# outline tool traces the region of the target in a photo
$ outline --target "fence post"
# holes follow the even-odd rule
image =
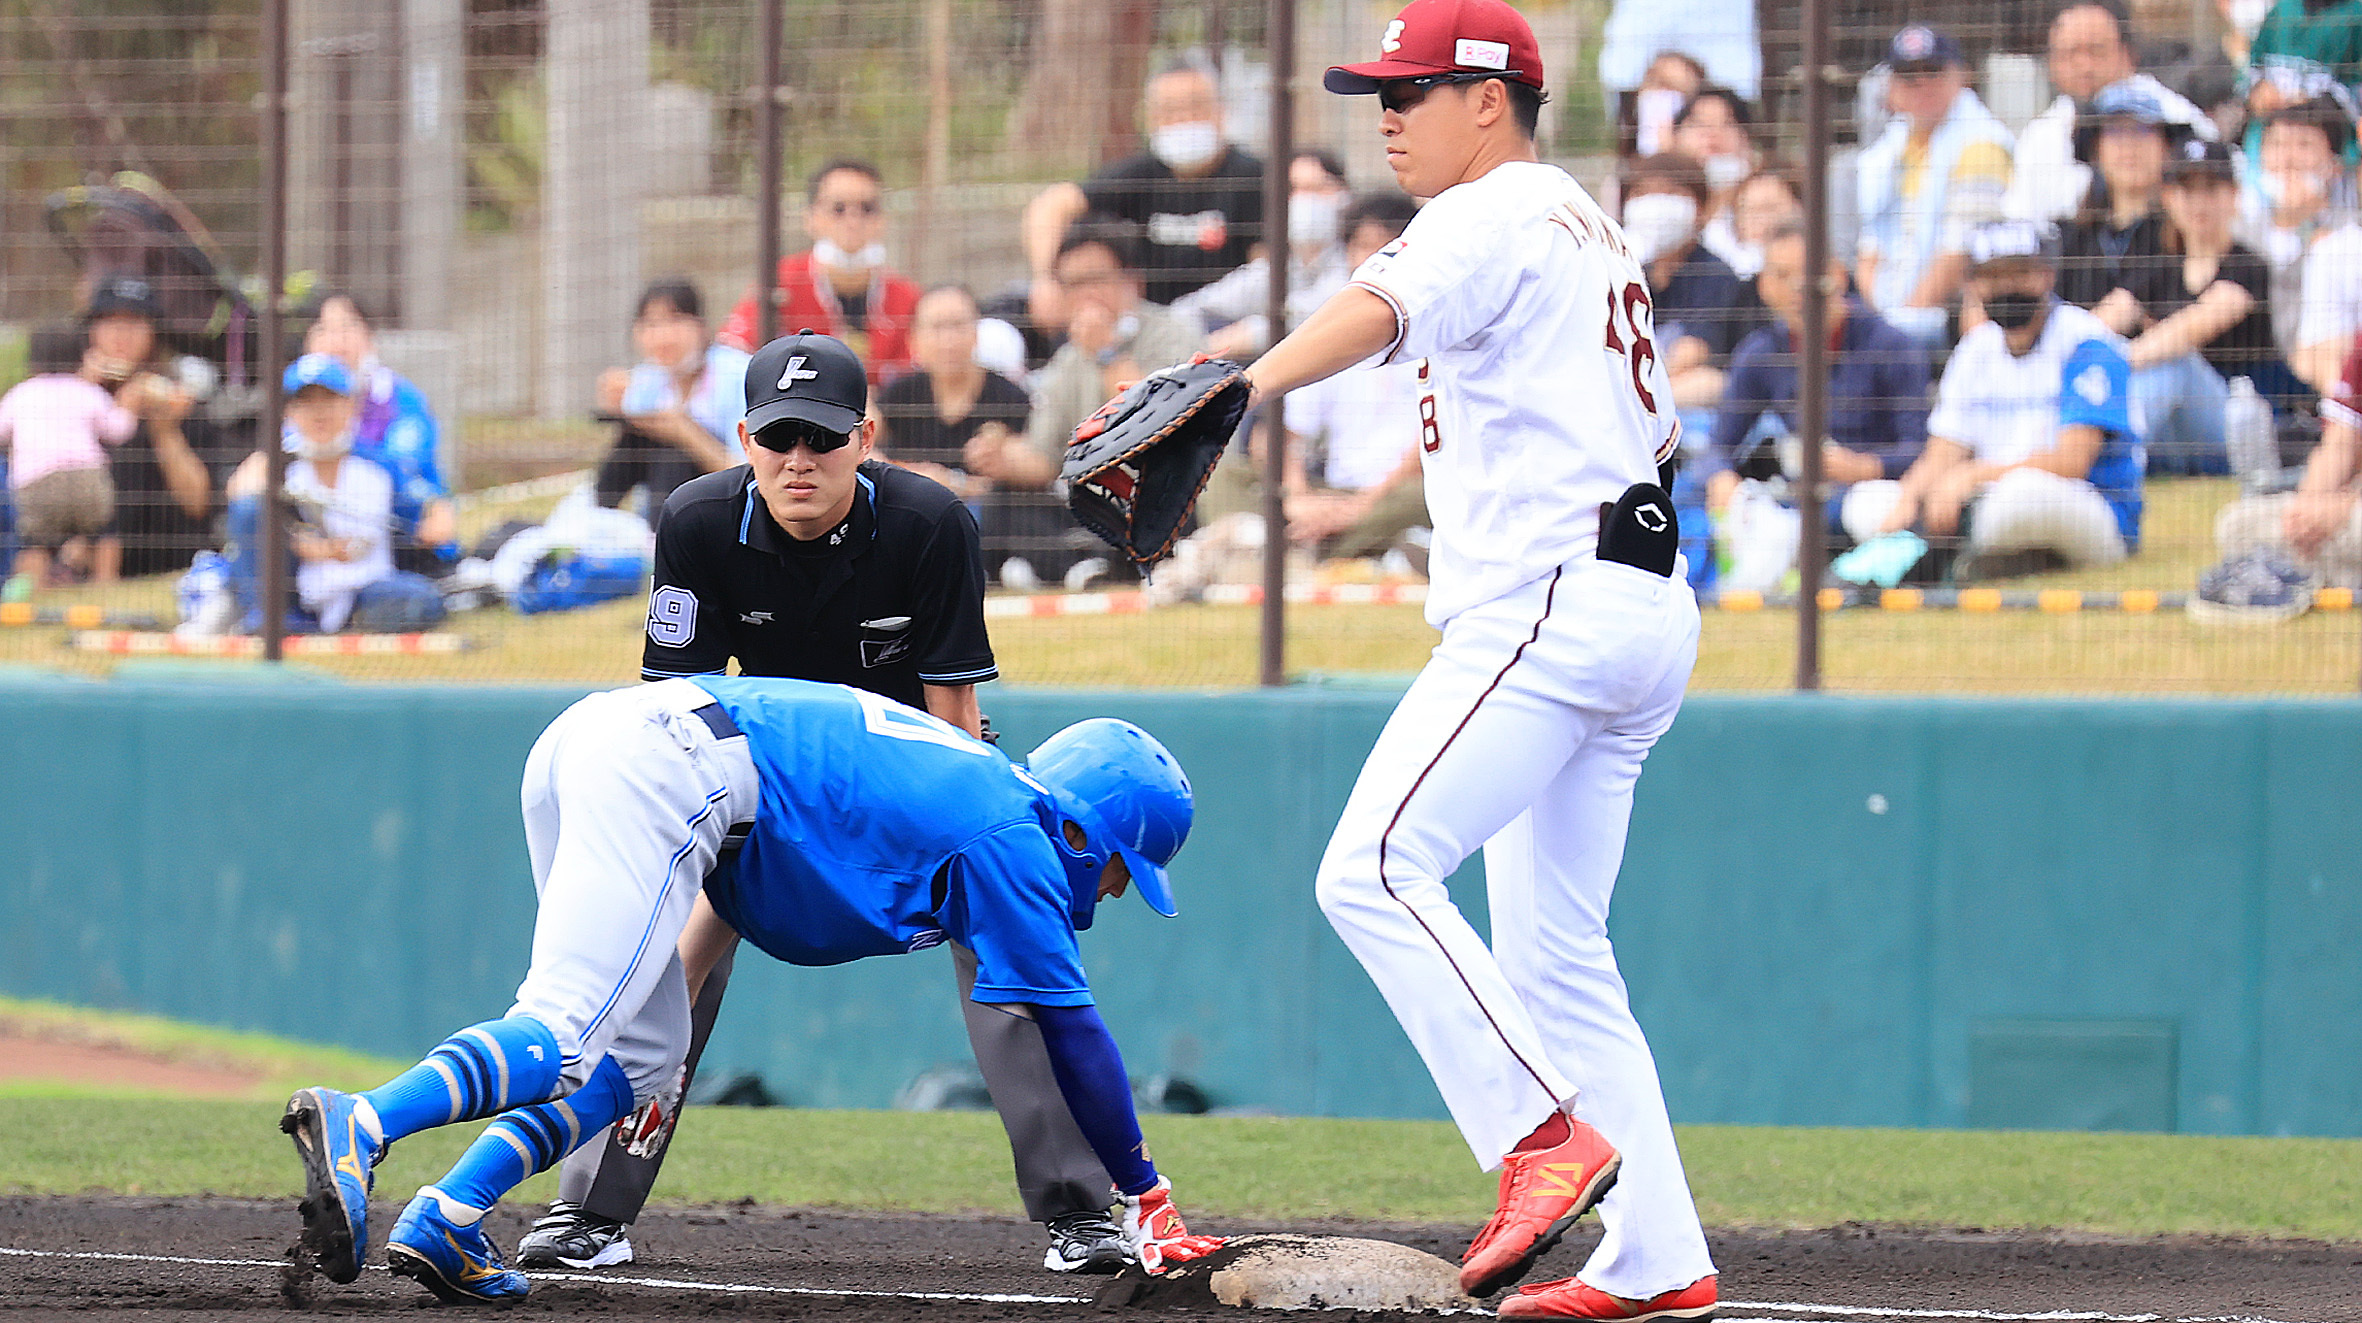
[[[1827,433],[1828,348],[1826,319],[1829,254],[1827,28],[1826,0],[1803,0],[1805,246],[1799,382],[1799,415],[1802,461],[1797,505],[1799,516],[1796,689],[1807,692],[1821,688],[1821,621],[1819,599],[1826,553],[1822,442]]]
[[[1286,333],[1290,254],[1288,227],[1290,158],[1293,154],[1292,89],[1295,59],[1295,0],[1269,0],[1267,59],[1270,95],[1268,153],[1266,163],[1263,238],[1270,274],[1267,314],[1269,342],[1275,344]],[[1284,423],[1284,394],[1266,398],[1259,418],[1266,436],[1262,499],[1264,530],[1263,590],[1260,622],[1260,683],[1266,687],[1285,684],[1285,637],[1286,539],[1283,486],[1287,441]]]
[[[762,0],[760,13],[761,77],[757,106],[759,157],[756,214],[757,247],[755,281],[757,318],[757,349],[779,335],[779,295],[776,275],[779,258],[782,169],[781,152],[781,47],[783,40],[783,0]]]
[[[281,440],[283,405],[281,376],[284,366],[282,303],[286,279],[288,156],[287,136],[288,82],[288,0],[264,0],[264,89],[259,137],[264,164],[261,293],[258,372],[262,408],[256,444],[264,458],[265,486],[257,528],[263,613],[262,644],[265,659],[276,662],[283,658],[288,577],[283,500],[285,455]]]

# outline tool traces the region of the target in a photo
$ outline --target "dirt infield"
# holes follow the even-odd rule
[[[2066,1310],[2065,1323],[2269,1319],[2300,1323],[2362,1323],[2362,1246],[2182,1239],[2140,1241],[1845,1227],[1809,1232],[1715,1234],[1727,1320],[1845,1323],[1880,1317],[1998,1323]],[[1039,1270],[1040,1241],[1031,1225],[1000,1218],[891,1216],[741,1205],[652,1211],[634,1233],[641,1261],[600,1275],[540,1278],[521,1312],[623,1320],[731,1316],[886,1323],[973,1320],[1237,1317],[1236,1309],[1144,1310],[1086,1299],[1108,1279],[1074,1279]],[[0,1318],[143,1310],[186,1321],[286,1312],[279,1271],[296,1223],[291,1206],[240,1199],[0,1198]],[[349,1287],[311,1279],[310,1313],[404,1317],[429,1300],[412,1284],[373,1270]],[[1207,1231],[1284,1230],[1372,1235],[1456,1258],[1470,1229],[1361,1224],[1228,1226],[1208,1218]],[[1587,1228],[1545,1260],[1532,1281],[1573,1272],[1597,1231]],[[527,1225],[526,1209],[496,1211],[497,1238],[510,1245]],[[380,1238],[398,1210],[390,1203],[373,1207],[373,1231]],[[1389,1315],[1339,1312],[1336,1317],[1379,1321]]]

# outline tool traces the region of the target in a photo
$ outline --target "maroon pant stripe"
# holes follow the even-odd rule
[[[1552,609],[1562,568],[1553,572],[1543,609],[1526,641],[1522,642],[1458,723],[1403,796],[1381,837],[1378,862],[1379,881],[1386,894],[1405,910],[1436,945],[1510,1053],[1548,1095],[1552,1090],[1539,1071],[1519,1053],[1446,946],[1416,909],[1402,899],[1386,876],[1391,833],[1399,824],[1411,800],[1445,754],[1530,645],[1535,642]]]

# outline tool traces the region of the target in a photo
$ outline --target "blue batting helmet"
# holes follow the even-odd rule
[[[1049,737],[1026,758],[1026,770],[1056,793],[1060,808],[1084,829],[1094,855],[1103,860],[1109,850],[1122,857],[1145,902],[1167,918],[1177,914],[1165,869],[1187,837],[1193,818],[1193,792],[1181,765],[1161,743],[1137,726],[1115,718],[1095,718],[1071,725]]]

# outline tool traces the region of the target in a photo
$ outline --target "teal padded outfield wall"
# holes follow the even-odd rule
[[[2342,702],[2082,702],[1698,697],[1691,702],[1644,777],[1613,933],[1678,1119],[1743,1123],[2131,1128],[2362,1136],[2362,705]],[[413,1058],[450,1029],[502,1012],[525,964],[533,907],[517,813],[517,772],[534,734],[579,691],[147,682],[12,685],[0,690],[0,992],[153,1012]],[[1384,1006],[1312,905],[1310,878],[1327,829],[1394,695],[1314,686],[1267,693],[993,691],[986,704],[1015,749],[1084,714],[1121,714],[1162,735],[1194,773],[1199,829],[1176,867],[1179,921],[1119,901],[1084,938],[1086,960],[1135,1073],[1184,1076],[1226,1106],[1326,1115],[1440,1116],[1439,1099]],[[706,1070],[754,1070],[794,1104],[883,1106],[922,1071],[967,1061],[946,954],[936,951],[818,971],[743,959]],[[1481,912],[1481,870],[1473,863],[1456,882],[1472,914]]]

